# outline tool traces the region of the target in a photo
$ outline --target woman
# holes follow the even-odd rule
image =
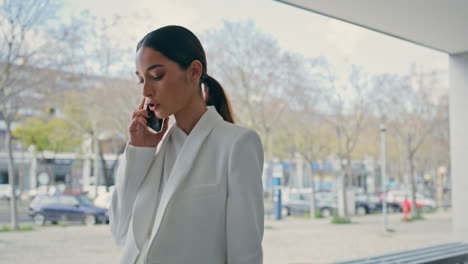
[[[139,78],[143,96],[142,101],[133,115],[129,128],[130,139],[120,163],[110,209],[110,219],[112,234],[116,244],[124,247],[120,263],[183,264],[187,263],[204,264],[239,263],[252,264],[262,263],[263,211],[262,183],[261,178],[263,166],[263,148],[258,135],[251,130],[234,125],[229,103],[219,83],[207,74],[207,65],[204,51],[197,37],[191,31],[179,26],[167,26],[149,33],[137,44],[136,63],[136,74]],[[148,128],[146,105],[160,119],[164,119],[164,128],[159,134]],[[168,119],[172,114],[175,118],[175,124],[168,128]]]

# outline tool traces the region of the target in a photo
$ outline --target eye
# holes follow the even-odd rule
[[[153,77],[154,80],[161,80],[162,79],[164,75],[163,74]]]
[[[143,80],[139,80],[137,84],[139,85],[143,84]]]

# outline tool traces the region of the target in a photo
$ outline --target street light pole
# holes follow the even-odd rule
[[[389,230],[388,227],[387,206],[387,186],[386,165],[386,119],[383,115],[380,126],[381,138],[381,172],[382,188],[383,194],[382,205],[384,228],[385,233]]]

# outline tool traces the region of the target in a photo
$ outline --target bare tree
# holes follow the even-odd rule
[[[272,135],[281,124],[288,124],[281,121],[283,115],[290,106],[290,90],[295,88],[304,78],[293,78],[292,74],[296,75],[304,64],[299,57],[281,50],[276,40],[257,29],[252,21],[240,23],[225,22],[222,28],[207,33],[204,37],[207,44],[208,62],[208,72],[215,78],[219,79],[231,96],[238,119],[237,123],[256,129],[263,137],[268,155],[266,161],[270,161],[272,153]]]
[[[319,113],[315,112],[307,111],[300,114],[296,114],[296,119],[294,120],[297,124],[294,128],[294,141],[295,151],[300,154],[302,158],[306,161],[310,168],[312,186],[311,184],[310,203],[310,217],[314,219],[317,206],[315,197],[316,191],[315,187],[313,162],[320,162],[325,163],[332,150],[332,145],[333,141],[332,134],[328,126],[324,122]]]
[[[42,47],[28,41],[28,37],[34,35],[36,30],[46,23],[51,18],[58,7],[57,3],[53,1],[39,1],[29,0],[19,1],[5,0],[0,7],[0,23],[2,24],[0,45],[1,49],[0,58],[1,67],[0,78],[0,112],[4,119],[6,126],[6,143],[8,155],[8,166],[9,182],[11,186],[11,197],[10,204],[11,226],[12,230],[18,230],[16,201],[15,190],[15,176],[11,134],[12,124],[18,117],[18,112],[21,106],[22,95],[29,92],[35,88],[33,84],[24,82],[26,75],[31,68],[29,68],[35,57]]]
[[[111,182],[111,174],[106,169],[107,165],[104,156],[105,145],[114,138],[120,139],[116,142],[119,147],[113,151],[118,154],[122,153],[127,137],[125,126],[127,126],[129,121],[129,113],[137,103],[136,91],[130,88],[134,85],[136,90],[136,84],[127,80],[109,79],[97,77],[84,77],[88,83],[88,87],[81,91],[66,91],[56,96],[60,99],[55,98],[55,103],[64,115],[65,120],[77,131],[89,139],[91,139],[92,151],[94,155],[94,171],[96,194],[100,177],[103,177],[106,186],[109,187]],[[110,94],[112,94],[113,100],[108,100]],[[115,163],[110,167],[115,167]]]
[[[289,133],[288,139],[294,152],[299,154],[307,163],[310,168],[312,185],[310,196],[310,216],[314,219],[316,210],[315,187],[313,162],[326,162],[333,148],[333,138],[329,126],[326,125],[323,114],[318,107],[322,94],[319,88],[320,84],[315,75],[313,74],[318,61],[324,58],[313,58],[305,61],[304,67],[294,68],[286,72],[290,79],[296,80],[295,85],[288,90],[290,94],[288,98],[290,104],[285,128]]]
[[[377,87],[381,96],[379,99],[381,109],[386,112],[389,122],[389,132],[393,133],[403,148],[402,153],[406,160],[407,176],[406,182],[410,187],[412,204],[412,208],[417,208],[416,201],[417,184],[415,175],[417,168],[415,162],[420,155],[420,151],[424,144],[435,130],[438,124],[444,120],[444,116],[441,111],[444,108],[438,107],[440,98],[439,91],[440,85],[437,71],[425,72],[419,72],[413,66],[408,76],[390,81],[391,85],[381,85]],[[416,209],[412,210],[412,217],[418,217],[420,212]]]
[[[349,79],[340,85],[338,77],[334,71],[333,67],[325,61],[319,61],[322,67],[322,71],[316,73],[321,80],[321,88],[324,90],[322,98],[324,103],[323,108],[326,113],[324,117],[328,124],[333,128],[336,140],[336,149],[337,157],[340,163],[342,173],[338,176],[340,180],[338,188],[339,196],[338,205],[340,209],[340,216],[348,220],[349,216],[346,198],[346,189],[348,185],[348,180],[352,180],[351,157],[358,143],[367,115],[369,108],[369,101],[367,100],[368,84],[367,77],[359,67],[352,65],[349,74]]]
[[[93,51],[95,64],[98,65],[98,71],[103,78],[87,93],[87,101],[93,104],[88,110],[88,115],[92,124],[92,135],[96,157],[95,164],[95,193],[97,194],[100,177],[104,177],[105,184],[109,189],[111,175],[108,171],[103,152],[103,141],[107,139],[112,138],[117,134],[112,132],[120,132],[116,135],[123,139],[126,139],[126,134],[122,128],[122,117],[128,117],[137,101],[127,99],[136,99],[139,92],[135,89],[131,89],[133,85],[127,80],[108,78],[117,74],[120,75],[125,74],[126,66],[122,69],[118,67],[121,67],[120,60],[125,57],[132,56],[131,48],[125,47],[115,40],[111,36],[119,27],[122,22],[119,16],[114,16],[111,22],[104,19],[94,22],[95,25],[92,38],[95,47]],[[119,108],[111,102],[104,100],[110,93],[126,96],[129,90],[135,91],[133,96],[126,97],[126,107]],[[121,154],[124,150],[125,144],[121,144],[117,154]],[[112,123],[116,125],[119,130],[112,128]],[[111,167],[114,168],[117,163],[116,159]],[[129,108],[131,103],[133,103],[133,108]],[[120,89],[126,86],[127,90]],[[96,116],[94,113],[103,113]],[[123,92],[123,95],[117,92]],[[99,171],[96,167],[100,167]]]
[[[94,153],[94,171],[96,194],[100,177],[104,177],[107,187],[111,181],[104,158],[105,143],[115,136],[125,141],[126,135],[121,121],[126,118],[130,112],[128,105],[133,103],[132,91],[136,96],[137,91],[130,88],[136,85],[127,79],[122,79],[121,75],[128,75],[128,66],[122,66],[122,60],[128,62],[124,58],[131,56],[130,48],[123,46],[115,37],[115,33],[122,22],[117,15],[110,21],[103,19],[98,19],[88,11],[82,11],[79,17],[72,18],[68,25],[62,25],[49,31],[58,40],[52,48],[46,50],[49,55],[61,49],[61,53],[56,54],[56,61],[47,68],[57,68],[54,74],[60,81],[50,89],[52,95],[46,103],[62,112],[67,121],[78,131],[92,140],[92,153]],[[120,147],[115,152],[119,153],[124,150]],[[110,94],[116,100],[108,100]],[[126,107],[121,107],[122,103]]]
[[[391,98],[397,96],[401,86],[403,86],[407,81],[406,77],[393,74],[380,74],[373,77],[373,88],[372,93],[370,96],[373,110],[372,112],[375,116],[375,118],[381,122],[387,119],[391,120],[399,118],[398,116],[394,116],[391,109],[393,107]],[[397,135],[391,130],[387,134],[387,159],[389,166],[387,166],[387,170],[392,178],[401,182],[406,174],[406,169],[407,165],[404,153],[403,155],[405,146],[399,139]],[[378,123],[374,127],[379,128]]]
[[[84,65],[86,74],[74,73],[79,76],[79,82],[83,89],[63,93],[56,96],[56,103],[63,109],[75,105],[74,113],[80,116],[77,123],[75,118],[68,118],[83,134],[87,134],[92,140],[94,159],[94,185],[96,194],[102,177],[104,178],[105,184],[108,188],[112,179],[104,157],[104,145],[112,139],[117,138],[119,142],[117,142],[118,148],[114,150],[118,155],[123,152],[127,137],[126,128],[128,124],[129,115],[137,104],[140,92],[135,82],[129,81],[130,75],[124,71],[129,69],[128,65],[122,69],[121,59],[132,54],[129,49],[119,44],[112,36],[112,31],[119,27],[121,21],[117,15],[110,23],[106,19],[98,20],[92,16],[86,21],[87,33],[87,40],[92,44],[88,55],[84,55],[90,62]],[[125,79],[121,77],[113,77],[125,75],[129,77]],[[108,100],[110,94],[115,100]],[[111,169],[116,166],[117,160],[113,164]]]
[[[105,181],[105,185],[109,187],[111,180],[111,175],[108,170],[105,170],[104,149],[103,145],[105,140],[112,139],[117,139],[117,149],[114,149],[115,154],[120,155],[124,150],[125,144],[128,140],[128,135],[127,128],[130,121],[130,115],[141,98],[141,92],[135,82],[123,79],[104,79],[100,81],[98,86],[86,93],[87,101],[92,102],[92,106],[88,110],[88,115],[94,124],[93,129],[95,137],[94,139],[97,145],[96,148],[100,161],[102,170],[101,171]],[[108,96],[110,90],[116,100],[104,100]],[[116,159],[110,168],[114,169],[117,164],[118,160]],[[97,116],[92,113],[101,113]]]

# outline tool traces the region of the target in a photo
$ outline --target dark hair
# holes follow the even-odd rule
[[[206,88],[206,92],[205,101],[208,106],[213,105],[225,121],[234,123],[231,107],[228,99],[221,85],[213,78],[207,74],[207,65],[205,52],[198,38],[189,30],[183,27],[171,25],[160,28],[149,33],[137,44],[136,52],[143,46],[151,48],[159,52],[171,60],[177,63],[182,69],[186,70],[194,60],[200,61],[203,67],[200,80],[200,84],[204,84]]]

